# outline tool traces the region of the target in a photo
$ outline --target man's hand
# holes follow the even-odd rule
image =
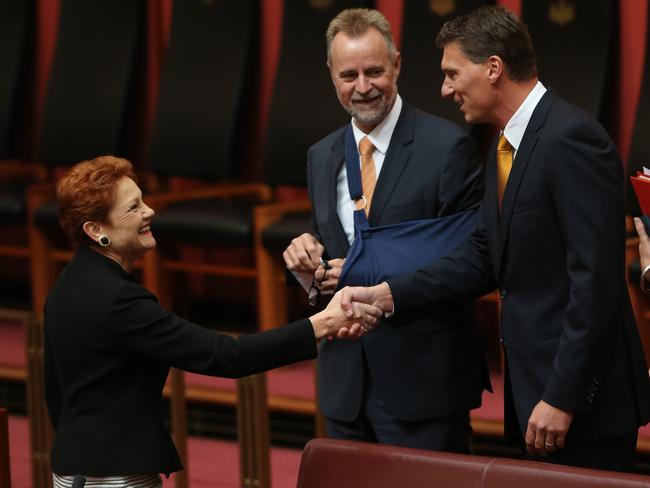
[[[286,266],[305,290],[309,291],[314,275],[324,251],[324,247],[315,237],[307,233],[305,233],[292,240],[291,244],[287,247],[283,253],[283,257]]]
[[[330,295],[335,293],[345,260],[340,258],[332,259],[327,261],[328,267],[320,266],[316,269],[314,276],[315,282],[319,284],[318,287],[322,295]]]
[[[284,261],[288,269],[293,272],[313,274],[318,266],[324,251],[324,246],[311,234],[305,233],[292,240],[290,245],[286,249],[283,254]]]
[[[349,318],[353,312],[353,302],[360,302],[373,305],[381,309],[383,313],[392,313],[394,310],[394,304],[392,294],[390,288],[386,282],[380,284],[372,287],[346,287],[341,290],[341,306]]]
[[[649,265],[650,265],[650,238],[646,232],[645,227],[643,223],[640,218],[636,217],[635,216],[634,221],[635,227],[640,239],[639,244],[639,252],[641,264],[641,268],[643,269]]]
[[[535,455],[545,456],[548,453],[553,452],[564,447],[566,436],[573,419],[574,414],[552,406],[542,400],[534,408],[529,419],[525,440],[528,452]]]

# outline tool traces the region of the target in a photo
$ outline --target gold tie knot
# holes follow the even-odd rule
[[[512,152],[513,148],[506,138],[504,134],[500,134],[498,140],[497,151],[501,152],[505,151],[506,152]]]
[[[359,145],[359,152],[361,156],[368,156],[372,154],[374,150],[375,149],[373,143],[367,138],[369,137],[364,137],[360,140]]]

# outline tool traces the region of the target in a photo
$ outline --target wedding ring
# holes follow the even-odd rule
[[[547,448],[553,448],[554,446],[555,445],[547,442],[544,442],[544,446]]]

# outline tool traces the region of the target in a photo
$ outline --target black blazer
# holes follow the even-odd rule
[[[622,165],[612,142],[602,127],[584,111],[547,92],[534,110],[515,158],[505,191],[500,217],[497,205],[496,174],[496,142],[492,148],[486,170],[485,194],[482,206],[482,225],[467,243],[454,255],[412,275],[389,280],[398,313],[403,309],[431,304],[435,300],[480,295],[498,286],[501,291],[501,330],[507,364],[506,423],[525,434],[528,420],[535,405],[542,399],[553,406],[577,412],[566,441],[571,443],[629,433],[650,420],[650,381],[624,278],[624,225]]]
[[[236,339],[210,331],[183,319],[162,308],[153,294],[133,281],[117,263],[83,245],[58,278],[48,297],[44,310],[45,326],[45,384],[46,400],[55,435],[51,458],[52,471],[58,474],[102,476],[172,472],[183,469],[176,450],[162,420],[162,391],[170,366],[198,373],[230,377],[243,376],[316,356],[316,343],[310,322],[306,319],[282,328]]]
[[[319,357],[319,406],[326,417],[342,421],[353,421],[360,411],[364,381],[364,357],[382,400],[391,414],[400,419],[414,421],[459,413],[480,405],[482,389],[490,387],[483,355],[477,342],[471,302],[459,300],[416,314],[403,313],[398,319],[380,322],[377,328],[360,341],[322,341]],[[440,217],[476,207],[482,196],[482,164],[474,142],[465,132],[448,121],[416,110],[404,103],[375,188],[369,219],[371,225],[387,225],[411,220]],[[308,153],[308,182],[313,211],[314,234],[323,244],[328,258],[346,257],[349,245],[337,214],[337,176],[344,163],[344,126],[312,146]]]

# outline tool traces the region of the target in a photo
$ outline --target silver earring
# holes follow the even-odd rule
[[[107,235],[103,234],[99,236],[98,241],[98,242],[101,247],[107,247],[110,245],[111,241],[109,237]]]

